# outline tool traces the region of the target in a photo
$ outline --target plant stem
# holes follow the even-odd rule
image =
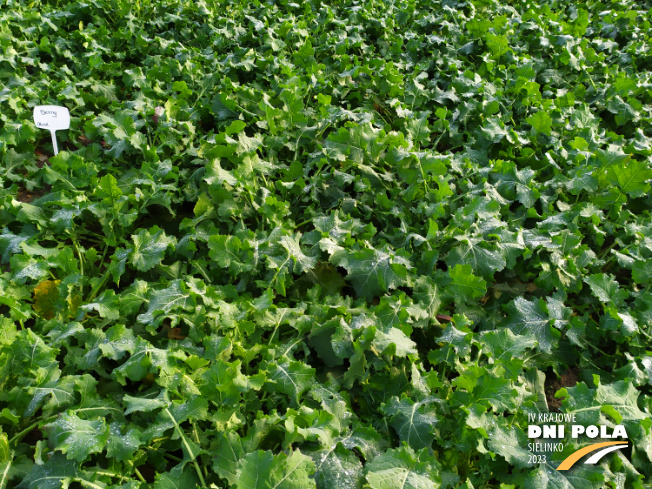
[[[610,245],[604,250],[603,250],[597,258],[599,259],[597,260],[602,260],[606,254],[610,252],[617,243],[615,241]]]
[[[587,76],[594,90],[597,92],[597,88],[591,76],[588,72],[584,66],[582,66],[582,69]]]
[[[104,251],[100,260],[100,266],[103,263],[109,248],[108,244],[106,247],[105,245]],[[99,272],[99,268],[98,266],[98,270]]]
[[[195,424],[192,424],[193,429],[193,433],[195,437],[196,443],[197,441],[198,446],[201,446],[201,442],[198,433],[197,428]],[[203,467],[205,477],[208,477],[208,471],[206,466]]]
[[[284,311],[279,320],[278,320],[276,325],[270,338],[268,342],[268,345],[271,345],[273,339],[276,334],[281,323],[285,315],[285,313]]]
[[[165,457],[177,462],[181,462],[183,459],[179,457],[173,455],[169,453],[164,453],[164,455]]]
[[[105,475],[111,477],[120,479],[122,481],[128,480],[127,478],[120,474],[103,470],[98,470],[100,471],[94,471],[92,472],[98,475]]]
[[[313,219],[307,219],[309,220],[304,221],[301,223],[296,225],[295,228],[299,228],[307,224],[312,223]]]
[[[199,271],[206,281],[210,283],[211,281],[206,272],[199,264],[197,260],[193,260],[195,261],[191,261],[191,265],[194,265]]]
[[[7,475],[11,466],[11,462],[13,459],[14,455],[14,451],[12,451],[10,457],[10,458],[0,480],[0,489],[4,489],[5,487],[5,483]]]
[[[208,489],[202,472],[200,468],[198,463],[185,435],[176,420],[169,411],[169,409],[165,407],[165,412],[169,417],[172,421],[176,429],[180,436],[183,443],[192,459],[194,466],[200,480],[201,484],[204,489]]]
[[[91,292],[89,296],[86,301],[86,303],[90,303],[96,296],[99,292],[101,288],[105,285],[110,275],[110,271],[107,269],[104,275],[101,280]]]
[[[58,417],[55,415],[47,418],[43,420],[36,421],[31,424],[26,428],[17,434],[9,440],[9,444],[17,443],[26,435],[34,429],[41,423],[46,423],[53,420]]]
[[[137,468],[134,468],[134,472],[138,478],[138,479],[144,483],[148,483],[147,482]]]
[[[75,249],[77,253],[80,264],[80,271],[83,278],[84,276],[84,262],[82,254],[79,249],[78,243],[77,240],[74,235],[71,235],[71,240]]]
[[[83,486],[89,487],[93,489],[103,489],[103,486],[100,486],[92,483],[83,479],[79,478],[74,478],[74,480],[75,480],[81,484]]]
[[[276,272],[270,283],[271,284],[275,281],[278,275],[286,264],[287,264],[291,257],[289,254],[288,255],[287,259],[283,263]]]
[[[442,384],[444,384],[446,373],[446,368],[448,363],[448,359],[450,354],[450,347],[447,352],[447,355],[445,360],[444,363],[441,375],[441,380]]]

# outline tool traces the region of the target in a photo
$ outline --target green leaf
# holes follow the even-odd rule
[[[157,397],[133,397],[129,395],[125,395],[123,398],[123,402],[127,409],[123,412],[126,415],[136,412],[150,412],[163,407],[167,407],[169,404],[166,391],[161,391]]]
[[[258,450],[245,456],[238,466],[237,481],[235,485],[236,489],[308,489],[316,487],[315,482],[310,476],[314,471],[314,462],[307,456],[296,450],[289,456],[283,453],[275,456],[269,451]]]
[[[156,480],[154,483],[154,489],[177,489],[196,488],[199,481],[195,471],[190,467],[186,466],[184,469],[179,465],[168,472],[156,475]]]
[[[591,389],[582,381],[575,386],[562,389],[559,396],[564,397],[563,404],[564,412],[575,413],[579,423],[590,424],[601,424],[604,406],[608,406],[617,412],[623,421],[637,423],[650,416],[640,410],[638,404],[639,392],[630,382],[618,381],[611,384],[605,384],[599,383],[597,388]]]
[[[104,420],[89,421],[84,420],[73,414],[65,413],[56,418],[58,419],[44,427],[48,432],[50,440],[57,449],[66,454],[68,458],[82,462],[91,454],[101,452],[104,448],[108,440],[110,432],[108,427]]]
[[[13,342],[17,335],[17,330],[16,326],[13,321],[9,318],[2,318],[0,321],[0,347],[3,345],[9,345]]]
[[[78,309],[78,320],[82,320],[84,316],[84,312],[88,312],[92,310],[97,311],[102,318],[106,318],[110,320],[117,320],[120,316],[119,299],[113,290],[106,290],[96,298],[94,302],[82,305]]]
[[[253,253],[248,245],[244,243],[236,236],[215,235],[210,237],[208,242],[210,258],[216,262],[221,268],[229,268],[232,274],[240,274],[248,271],[252,269]]]
[[[588,466],[581,464],[568,471],[557,471],[555,464],[544,463],[530,473],[529,477],[525,480],[523,488],[528,489],[596,489],[604,487],[605,478],[603,474],[604,470],[602,467]]]
[[[307,256],[301,249],[299,241],[302,235],[298,233],[295,237],[283,236],[279,242],[283,248],[287,251],[288,257],[293,259],[294,265],[294,272],[298,274],[307,272],[313,268],[317,263],[318,259],[314,257]]]
[[[166,236],[164,231],[156,225],[148,230],[142,230],[136,235],[132,235],[134,247],[130,257],[130,262],[138,271],[149,271],[161,262],[168,247],[176,242],[175,238],[170,238]]]
[[[423,448],[431,447],[435,437],[434,428],[438,421],[437,417],[432,407],[432,400],[425,399],[425,401],[415,402],[408,398],[400,398],[394,397],[383,408],[383,413],[390,418],[390,424],[396,431],[401,442],[405,442],[411,447],[416,450]]]
[[[301,395],[310,388],[314,380],[315,369],[307,366],[302,362],[292,361],[285,358],[274,363],[267,363],[264,368],[268,375],[268,382],[273,383],[275,389],[290,397],[294,405],[298,405]]]
[[[451,293],[455,299],[465,301],[470,301],[486,294],[486,281],[473,275],[471,265],[464,265],[458,264],[449,270],[449,274],[453,281],[448,287],[447,292]]]
[[[196,303],[195,299],[184,283],[180,280],[174,280],[169,287],[159,290],[153,290],[148,294],[149,302],[147,311],[145,313],[138,315],[138,320],[143,323],[148,324],[158,324],[162,321],[162,317],[173,311],[182,310],[191,310],[195,307]]]
[[[484,368],[471,365],[458,377],[453,380],[453,384],[467,391],[469,396],[458,395],[466,405],[472,405],[478,403],[491,407],[497,412],[511,411],[516,409],[517,405],[517,392],[514,388],[511,381],[507,379],[488,372]]]
[[[519,431],[519,428],[508,428],[497,422],[493,428],[488,432],[489,438],[487,444],[490,450],[502,456],[507,462],[516,467],[523,468],[530,466],[528,462],[531,453],[527,448],[528,439]]]
[[[5,227],[0,235],[0,252],[2,252],[2,263],[8,263],[13,254],[22,252],[21,243],[29,239],[29,236],[19,236],[12,233],[7,229]]]
[[[495,272],[503,270],[507,264],[506,260],[501,249],[489,249],[486,245],[482,245],[482,239],[463,237],[455,238],[461,241],[450,251],[446,257],[446,262],[449,267],[453,267],[458,264],[463,265],[470,265],[474,273],[486,279],[491,279]]]
[[[113,175],[109,174],[99,179],[97,188],[94,193],[105,202],[113,207],[123,194],[121,190],[118,186],[117,181]]]
[[[256,487],[508,489],[540,487],[646,489],[652,479],[652,346],[652,165],[649,1],[548,2],[542,1],[345,2],[293,1],[130,2],[121,0],[12,2],[0,11],[0,487],[119,489]],[[550,453],[547,464],[528,464],[527,417],[548,410],[575,415],[583,423],[626,426],[630,448],[604,457],[596,467],[580,464],[567,474],[555,471],[560,460],[590,440],[564,440],[564,451]],[[31,112],[40,103],[54,103],[70,108],[70,129],[56,132],[61,151],[54,157],[49,132],[33,125]],[[94,433],[62,432],[66,420],[94,429]]]
[[[345,449],[339,442],[329,449],[316,452],[311,454],[314,460],[316,468],[315,473],[315,480],[317,489],[362,489],[364,480],[362,463],[354,453]]]
[[[431,130],[428,126],[428,117],[429,113],[425,112],[420,118],[413,118],[406,122],[406,129],[413,142],[418,144],[418,146],[425,146],[429,143]]]
[[[510,49],[509,44],[509,40],[506,36],[502,35],[498,35],[489,33],[486,37],[486,44],[492,53],[495,58],[500,58],[504,54]]]
[[[463,326],[457,327],[454,322],[450,322],[445,327],[440,337],[442,343],[452,346],[457,354],[463,357],[468,357],[472,347],[473,333],[467,328]],[[442,353],[438,351],[431,351],[429,357],[429,358],[433,359],[435,354]]]
[[[652,170],[649,163],[644,162],[633,159],[627,159],[608,166],[606,172],[606,178],[611,184],[615,185],[624,192],[633,196],[638,197],[649,192],[651,187],[648,182],[652,177]]]
[[[497,362],[514,358],[522,358],[523,353],[527,350],[535,347],[537,343],[534,337],[527,335],[522,336],[516,335],[509,329],[504,328],[496,331],[483,332],[481,335],[482,342],[488,352],[494,357]]]
[[[372,298],[406,283],[408,279],[408,270],[412,268],[410,261],[402,254],[371,249],[350,252],[338,247],[331,255],[330,261],[337,266],[345,268],[348,273],[345,279],[351,282],[358,296],[371,300]]]
[[[369,123],[364,125],[352,125],[346,128],[342,128],[336,133],[332,133],[324,144],[324,151],[330,156],[338,160],[343,161],[348,158],[358,164],[362,164],[367,159],[375,160],[379,156],[381,147],[375,143],[380,134],[378,130],[374,129]]]
[[[565,315],[565,308],[559,309],[553,307],[551,315],[551,310],[545,300],[541,299],[537,301],[529,301],[521,297],[517,297],[509,306],[509,313],[506,324],[515,334],[519,335],[530,336],[537,340],[539,349],[546,353],[552,353],[553,349],[557,347],[561,335],[558,330],[553,327],[557,322],[563,320],[562,316],[556,312],[561,310]]]
[[[271,477],[272,469],[275,463],[274,455],[268,451],[257,450],[257,451],[247,454],[238,466],[236,488],[239,489],[267,489],[273,487],[271,483]]]
[[[415,282],[414,292],[414,296],[419,302],[426,312],[428,317],[434,318],[439,310],[442,300],[442,295],[439,290],[437,283],[432,280],[430,276],[421,275]]]
[[[623,304],[623,302],[629,295],[626,290],[619,290],[619,285],[612,275],[604,274],[594,274],[584,279],[584,282],[588,284],[593,293],[601,302],[606,303],[611,302],[618,306]]]
[[[24,284],[29,279],[39,281],[45,278],[48,274],[49,267],[46,261],[41,260],[37,260],[24,255],[13,255],[10,260],[10,266],[15,272],[11,278],[19,284]]]
[[[279,456],[282,462],[273,469],[272,478],[273,483],[272,488],[279,489],[308,489],[317,487],[314,480],[311,476],[314,472],[315,466],[313,461],[308,456],[304,455],[297,449],[288,458],[283,454]]]
[[[434,457],[428,455],[427,448],[415,453],[409,446],[395,449],[391,449],[373,459],[365,467],[367,483],[371,489],[435,489],[440,487],[439,466]]]
[[[548,113],[544,111],[539,111],[527,118],[526,120],[532,127],[536,132],[549,136],[551,135],[552,119]]]
[[[373,343],[374,347],[380,352],[384,354],[393,355],[400,357],[405,357],[410,354],[416,353],[416,344],[401,330],[397,328],[389,328],[385,330],[383,329],[377,329]]]
[[[221,477],[227,480],[231,485],[235,485],[239,477],[238,472],[238,465],[241,459],[245,457],[246,452],[241,438],[237,433],[231,432],[221,433],[218,439],[218,446],[216,452],[216,456],[213,460],[213,470]]]
[[[20,489],[60,489],[71,482],[80,475],[79,464],[73,460],[67,459],[63,454],[55,453],[47,462],[41,465],[35,465],[32,469],[17,487]]]
[[[142,436],[141,430],[132,426],[128,427],[118,422],[114,422],[109,425],[110,431],[110,435],[106,446],[107,447],[107,457],[121,461],[128,461],[132,459],[135,453],[144,443]]]
[[[165,360],[165,351],[153,348],[151,344],[140,337],[137,337],[129,358],[121,365],[112,372],[115,377],[120,383],[124,385],[127,379],[134,381],[141,381],[149,371],[151,364],[159,364]]]

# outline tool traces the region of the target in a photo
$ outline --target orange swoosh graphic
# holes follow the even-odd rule
[[[589,453],[604,447],[616,445],[620,444],[625,446],[626,442],[621,441],[619,442],[605,442],[593,444],[583,448],[573,453],[566,458],[559,466],[556,470],[567,470],[571,468],[577,461],[585,455]]]

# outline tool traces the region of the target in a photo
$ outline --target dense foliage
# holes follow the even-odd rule
[[[349,2],[96,0],[45,4],[3,0],[0,19],[0,487],[55,489],[62,487],[119,488],[362,489],[427,488],[644,488],[652,481],[652,217],[652,41],[650,1],[598,1],[398,0]],[[530,464],[527,435],[528,413],[573,412],[582,424],[625,425],[632,448],[562,473],[554,469],[585,441],[568,439],[562,453],[547,453],[546,463]],[[51,158],[50,135],[32,124],[32,107],[41,104],[66,105],[72,114],[71,130],[59,133],[60,155]]]

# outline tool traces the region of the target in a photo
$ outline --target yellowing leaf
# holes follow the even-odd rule
[[[74,317],[78,308],[82,305],[82,296],[78,294],[76,294],[68,298],[68,304],[70,313],[69,317]]]
[[[33,307],[36,313],[45,319],[51,319],[54,317],[55,305],[59,297],[58,287],[60,280],[53,281],[51,280],[46,280],[37,285],[34,291],[34,298]]]

